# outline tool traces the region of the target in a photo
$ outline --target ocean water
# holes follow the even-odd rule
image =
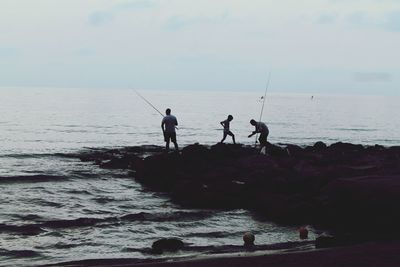
[[[153,258],[141,250],[151,246],[152,242],[162,237],[178,237],[194,246],[217,245],[240,245],[242,233],[250,230],[256,233],[256,244],[268,244],[298,240],[296,227],[281,226],[255,218],[246,210],[220,211],[198,210],[185,210],[171,203],[167,196],[146,191],[124,171],[103,169],[68,155],[92,148],[102,148],[145,145],[164,145],[160,128],[161,116],[131,90],[125,89],[106,90],[85,89],[2,88],[0,92],[0,265],[33,265],[83,259],[124,257],[135,258]],[[270,142],[306,145],[319,141],[330,143],[341,141],[365,144],[398,145],[400,140],[400,98],[377,96],[344,96],[314,95],[286,94],[268,94],[263,119],[270,128]],[[253,129],[249,123],[250,118],[259,119],[263,92],[241,92],[145,91],[138,91],[161,110],[170,107],[179,121],[178,141],[181,146],[198,142],[204,144],[214,144],[222,138],[222,131],[219,123],[231,113],[234,118],[230,126],[240,144],[253,144],[255,139],[246,137]]]

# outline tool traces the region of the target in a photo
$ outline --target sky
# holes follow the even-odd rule
[[[264,90],[269,72],[271,76],[270,90],[277,92],[347,93],[356,94],[400,94],[400,0],[394,0],[174,0],[0,0],[0,87],[126,88],[168,90],[225,90],[248,91]]]

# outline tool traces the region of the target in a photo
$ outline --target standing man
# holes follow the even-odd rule
[[[161,126],[166,144],[166,151],[169,151],[169,145],[171,140],[174,144],[176,152],[177,150],[178,152],[178,145],[176,139],[176,133],[175,129],[178,124],[177,119],[175,116],[171,115],[171,109],[167,108],[166,111],[166,117],[165,115],[162,121]]]
[[[269,134],[269,130],[265,123],[261,122],[256,122],[253,118],[250,122],[251,125],[255,126],[255,131],[254,131],[248,136],[249,138],[256,134],[256,133],[260,133],[259,140],[261,147],[261,152],[262,154],[266,154],[267,138]]]
[[[223,137],[220,143],[223,143],[227,136],[228,135],[232,137],[234,145],[235,143],[236,145],[235,140],[235,136],[230,130],[230,123],[233,119],[233,116],[231,115],[230,114],[226,120],[220,122],[220,123],[223,127],[224,128],[223,133]]]

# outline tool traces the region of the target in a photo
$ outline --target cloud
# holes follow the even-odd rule
[[[347,16],[347,22],[353,25],[360,26],[368,26],[372,24],[377,24],[375,23],[373,18],[369,17],[366,13],[362,12],[356,12]]]
[[[114,18],[122,12],[130,10],[143,9],[151,8],[155,6],[156,6],[157,2],[156,1],[148,0],[149,1],[141,0],[131,0],[129,1],[125,1],[115,5],[111,7],[107,10],[101,11],[97,11],[89,15],[89,23],[94,26],[100,26],[108,23],[114,20]]]
[[[168,19],[165,24],[165,27],[167,30],[174,31],[180,30],[192,25],[204,24],[215,25],[223,22],[227,20],[229,15],[225,13],[214,17],[209,17],[201,16],[195,17],[173,16]]]
[[[347,22],[355,26],[360,27],[372,27],[379,28],[388,31],[400,32],[400,10],[396,10],[382,14],[378,16],[372,16],[368,14],[363,12],[359,12],[353,13],[347,16]]]
[[[355,81],[360,82],[368,83],[375,82],[391,82],[392,80],[392,76],[390,73],[384,72],[356,72],[358,73],[354,73],[353,77]]]
[[[394,31],[400,31],[400,10],[398,10],[386,14],[384,21],[382,24],[382,26],[389,30]]]
[[[81,48],[76,50],[75,49],[74,54],[77,56],[83,56],[85,57],[95,55],[95,50],[90,48]]]
[[[131,1],[126,1],[119,4],[114,7],[116,9],[143,9],[155,7],[157,4],[157,2],[156,1],[148,0],[129,0]]]
[[[332,23],[336,22],[338,16],[335,14],[323,14],[321,15],[316,19],[316,23],[319,24],[334,24]]]
[[[89,23],[94,26],[99,26],[107,23],[113,20],[114,19],[114,15],[112,12],[102,11],[92,13],[89,17]]]
[[[0,58],[2,59],[13,58],[19,55],[19,50],[13,47],[4,47],[0,46]]]
[[[181,16],[172,16],[174,17],[170,17],[166,22],[165,27],[166,29],[174,31],[182,29],[188,26],[196,23],[196,20],[194,19],[188,19]]]

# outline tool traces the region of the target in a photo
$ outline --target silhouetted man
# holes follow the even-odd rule
[[[266,153],[265,151],[267,144],[267,138],[269,134],[269,130],[265,123],[261,122],[256,122],[253,118],[250,122],[251,125],[255,126],[255,131],[254,131],[248,136],[249,138],[258,133],[260,133],[259,140],[261,147],[261,153],[265,154]]]
[[[171,111],[168,107],[168,109],[166,109],[166,115],[163,119],[161,125],[162,131],[163,129],[164,139],[166,143],[166,149],[168,152],[170,141],[172,141],[173,142],[176,150],[178,151],[178,145],[176,139],[176,133],[175,129],[178,124],[177,119],[175,116],[171,115]]]
[[[221,143],[223,143],[227,136],[227,135],[231,136],[234,144],[235,144],[235,136],[230,130],[230,123],[233,119],[233,116],[231,115],[230,114],[226,120],[220,122],[220,124],[224,127],[223,134],[223,140],[222,138]]]

